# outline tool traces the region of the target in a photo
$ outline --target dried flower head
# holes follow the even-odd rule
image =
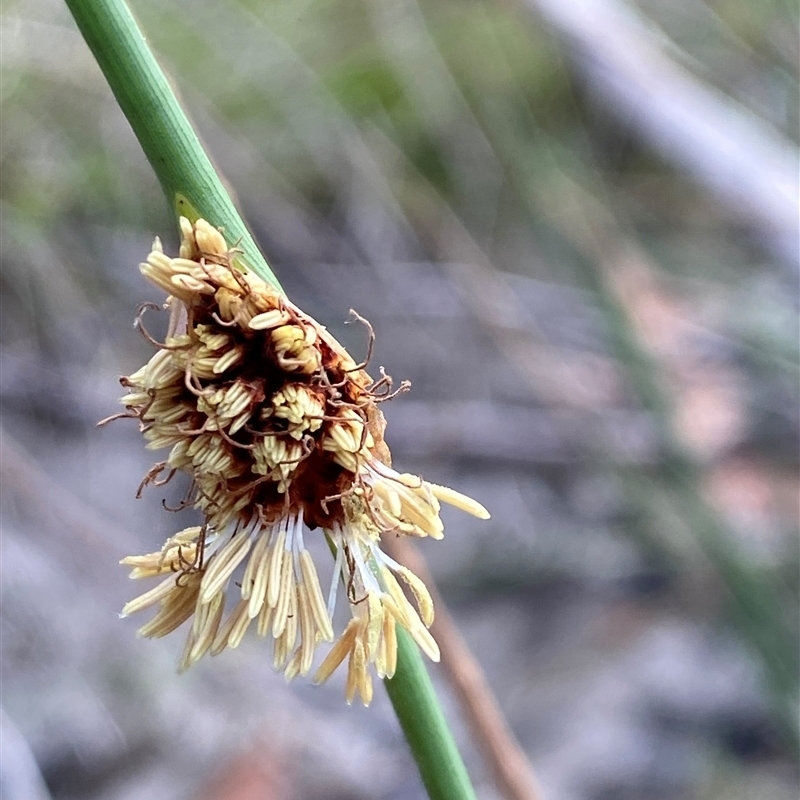
[[[157,239],[141,273],[169,293],[170,329],[163,344],[152,339],[142,326],[143,306],[136,325],[158,350],[145,366],[120,381],[128,393],[120,399],[127,411],[114,416],[138,418],[149,449],[171,451],[147,473],[140,487],[165,484],[179,471],[190,475],[190,488],[180,507],[193,506],[202,512],[204,522],[173,535],[159,552],[122,559],[134,578],[161,578],[160,584],[125,605],[123,616],[157,605],[157,613],[139,632],[146,637],[161,637],[192,618],[180,668],[239,644],[250,625],[274,642],[274,663],[288,678],[311,671],[317,643],[334,641],[333,614],[338,595],[344,594],[352,618],[316,672],[315,681],[322,682],[348,658],[347,701],[359,695],[366,705],[372,697],[371,665],[379,677],[393,676],[396,664],[396,624],[405,628],[429,657],[438,661],[439,650],[428,630],[434,615],[430,596],[422,581],[379,549],[382,534],[441,537],[440,500],[484,519],[489,515],[480,504],[454,491],[393,470],[383,435],[385,422],[377,404],[397,394],[385,372],[374,382],[327,331],[254,273],[242,267],[220,233],[202,219],[193,224],[182,218],[180,257],[169,258]],[[333,577],[326,598],[305,541],[310,532],[323,532],[335,554]]]

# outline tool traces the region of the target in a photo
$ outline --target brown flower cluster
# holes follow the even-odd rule
[[[432,659],[438,660],[438,649],[427,628],[434,617],[431,599],[421,579],[380,551],[380,536],[388,533],[442,538],[439,500],[485,519],[489,515],[478,503],[454,491],[393,470],[383,436],[385,423],[377,403],[396,394],[387,375],[374,382],[327,331],[254,273],[242,267],[220,233],[204,221],[181,220],[182,244],[177,259],[165,255],[158,239],[140,271],[169,294],[170,330],[163,344],[149,337],[158,350],[147,364],[121,382],[128,392],[121,400],[126,416],[138,419],[149,449],[169,449],[169,455],[150,470],[141,485],[163,485],[179,471],[190,475],[190,488],[182,505],[200,509],[205,523],[176,533],[159,552],[124,559],[134,578],[161,577],[159,585],[124,606],[123,616],[156,605],[157,613],[139,632],[148,637],[164,636],[192,618],[181,662],[184,669],[204,656],[238,645],[252,622],[258,634],[273,639],[274,664],[289,677],[310,672],[319,641],[334,641],[333,614],[338,595],[344,593],[352,618],[316,672],[315,680],[323,681],[348,658],[347,702],[358,694],[366,705],[372,697],[371,664],[380,677],[393,675],[396,663],[396,624],[403,626]],[[304,537],[324,534],[335,554],[333,578],[326,599]],[[410,590],[411,603],[398,579]]]

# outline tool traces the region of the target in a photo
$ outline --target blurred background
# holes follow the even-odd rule
[[[358,354],[365,346],[363,328],[342,325],[351,306],[371,321],[378,337],[374,364],[413,384],[412,392],[384,407],[396,465],[475,496],[493,512],[488,524],[451,513],[445,540],[423,549],[441,590],[551,800],[797,799],[798,381],[798,8],[785,0],[133,0],[132,7],[288,294]],[[117,411],[118,375],[132,373],[151,353],[131,324],[139,303],[163,298],[137,272],[155,234],[176,249],[176,227],[152,172],[62,2],[6,0],[2,13],[2,578],[2,787],[5,800],[419,799],[424,793],[384,693],[369,710],[344,705],[340,673],[325,687],[283,682],[257,639],[177,677],[178,638],[142,642],[116,612],[136,593],[118,559],[155,548],[192,517],[166,514],[157,488],[135,501],[136,486],[152,460],[131,421],[97,430],[95,421]],[[501,798],[439,667],[433,674],[481,798]]]

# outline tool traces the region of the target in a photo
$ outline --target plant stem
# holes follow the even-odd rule
[[[194,220],[200,217],[223,229],[228,242],[239,247],[248,266],[280,290],[280,284],[257,247],[184,112],[124,0],[65,0],[156,174],[175,213]],[[384,683],[431,800],[475,800],[475,794],[462,760],[441,710],[424,664],[415,644],[403,630],[398,630],[398,662],[394,678]]]
[[[424,663],[416,645],[407,632],[398,626],[397,631],[398,657],[395,676],[385,681],[385,686],[430,798],[440,798],[444,800],[475,800],[476,796],[465,767],[439,705]]]
[[[84,38],[95,57],[158,179],[170,205],[177,215],[187,217],[193,221],[201,217],[222,228],[229,244],[239,247],[246,265],[278,289],[282,288],[260,251],[231,199],[129,9],[123,0],[65,0]]]

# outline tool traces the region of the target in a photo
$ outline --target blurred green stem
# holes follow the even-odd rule
[[[659,433],[661,457],[657,467],[662,483],[673,496],[678,513],[722,579],[731,599],[732,617],[763,661],[766,679],[776,699],[775,713],[795,748],[800,747],[796,709],[798,697],[798,636],[784,620],[782,600],[768,573],[752,564],[739,552],[735,538],[703,495],[703,470],[680,442],[674,427],[670,398],[659,378],[659,367],[642,341],[614,285],[613,276],[626,251],[621,230],[616,238],[608,234],[609,220],[597,213],[587,194],[567,176],[580,170],[563,168],[555,151],[550,149],[551,166],[561,179],[545,181],[537,170],[530,153],[523,150],[510,133],[486,126],[485,131],[504,167],[507,175],[532,223],[544,219],[573,251],[574,261],[594,295],[606,321],[609,340],[645,408],[650,411]],[[537,129],[531,114],[529,128]]]
[[[174,212],[194,220],[201,217],[222,228],[229,243],[241,247],[243,260],[258,274],[280,290],[280,284],[257,247],[150,49],[124,0],[65,0],[83,36],[96,59],[158,178]],[[386,682],[387,691],[431,800],[474,800],[475,795],[462,760],[440,708],[424,664],[415,644],[403,631],[398,631],[398,663],[395,677]]]

